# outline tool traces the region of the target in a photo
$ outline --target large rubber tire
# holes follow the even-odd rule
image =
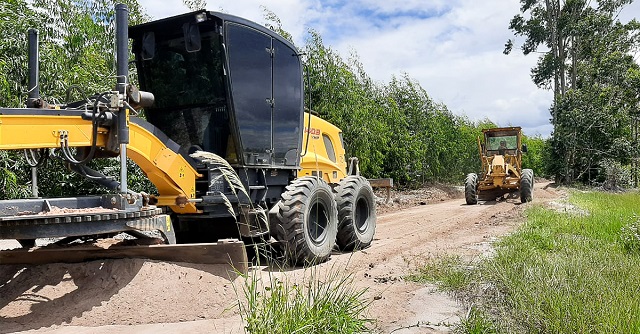
[[[467,205],[473,205],[477,204],[478,200],[478,196],[477,191],[478,181],[477,174],[473,173],[469,173],[465,180],[465,197]]]
[[[523,169],[520,182],[520,195],[521,203],[531,202],[533,199],[534,177],[533,170],[529,169]]]
[[[338,230],[336,243],[340,249],[346,251],[362,249],[369,247],[374,237],[377,219],[375,210],[376,208],[373,191],[371,186],[367,179],[361,176],[348,176],[340,182],[335,189],[335,193],[338,210]]]
[[[294,180],[286,189],[277,205],[276,222],[273,227],[272,235],[280,244],[287,263],[291,265],[303,265],[320,263],[326,261],[330,255],[336,240],[337,230],[337,206],[331,189],[325,181],[313,176],[308,176]]]

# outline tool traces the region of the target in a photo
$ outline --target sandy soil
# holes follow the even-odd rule
[[[242,280],[223,266],[159,262],[141,259],[95,261],[79,264],[51,264],[25,267],[21,266],[0,265],[0,334],[16,332],[43,333],[243,333],[242,322],[237,309],[236,295],[242,294]],[[370,302],[368,316],[376,320],[376,331],[380,333],[447,333],[466,310],[449,296],[437,291],[434,287],[408,282],[402,279],[421,263],[439,254],[453,253],[472,258],[491,254],[491,243],[514,229],[522,220],[521,212],[530,204],[521,205],[517,199],[466,206],[459,192],[437,188],[401,193],[394,192],[390,204],[380,204],[376,239],[370,248],[353,254],[334,253],[327,263],[314,267],[316,272],[300,269],[283,272],[274,272],[262,267],[253,268],[252,274],[267,280],[274,278],[299,282],[311,275],[322,275],[337,270],[345,270],[352,274],[356,285],[368,289],[365,296]],[[564,194],[546,183],[537,183],[534,202],[542,203],[557,199]],[[15,247],[16,242],[1,240],[0,249]]]

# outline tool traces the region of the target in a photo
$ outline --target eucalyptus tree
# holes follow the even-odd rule
[[[554,130],[551,140],[552,151],[547,162],[558,179],[568,183],[578,180],[584,182],[598,181],[603,171],[602,162],[609,158],[626,165],[637,152],[631,141],[631,113],[637,113],[638,95],[630,81],[638,67],[632,56],[639,46],[638,34],[640,27],[635,20],[624,24],[618,21],[617,16],[622,8],[634,0],[601,0],[597,1],[577,0],[521,0],[521,12],[513,17],[509,26],[516,36],[526,37],[521,49],[524,54],[541,53],[537,64],[531,71],[532,79],[539,87],[554,90],[554,101],[550,108]],[[509,40],[505,47],[505,53],[511,52],[515,41]]]
[[[342,129],[348,156],[358,156],[363,172],[370,177],[382,176],[383,170],[384,149],[390,144],[388,134],[389,129],[383,120],[384,109],[381,100],[380,88],[370,79],[354,54],[349,60],[345,60],[333,49],[325,46],[320,35],[314,31],[310,31],[309,36],[304,49],[307,78],[306,100],[307,107],[317,112],[325,119]]]
[[[22,0],[11,0],[0,2],[0,29],[4,37],[0,41],[0,106],[7,107],[16,107],[23,106],[26,100],[27,86],[26,80],[27,76],[27,30],[30,28],[37,28],[41,27],[41,23],[38,19],[36,14],[26,1]]]

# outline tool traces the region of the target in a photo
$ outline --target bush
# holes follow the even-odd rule
[[[620,237],[620,241],[625,249],[630,252],[640,252],[640,223],[637,219],[636,221],[626,225],[621,228]]]
[[[631,172],[627,166],[623,166],[618,162],[611,159],[603,159],[600,164],[604,178],[604,179],[601,183],[603,189],[610,191],[619,191],[628,188],[632,185],[632,176]]]

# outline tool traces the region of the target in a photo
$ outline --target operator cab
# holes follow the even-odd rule
[[[519,141],[518,134],[520,130],[519,128],[515,129],[509,129],[498,131],[485,131],[486,154],[487,156],[500,155],[516,155],[518,151]]]
[[[227,14],[205,11],[199,11],[128,28],[132,39],[141,90],[155,94],[155,105],[144,109],[147,120],[180,146],[180,153],[186,155],[200,149],[217,154],[235,166],[271,166],[281,168],[298,168],[302,143],[303,111],[302,68],[298,50],[290,43],[272,31],[255,23]]]

